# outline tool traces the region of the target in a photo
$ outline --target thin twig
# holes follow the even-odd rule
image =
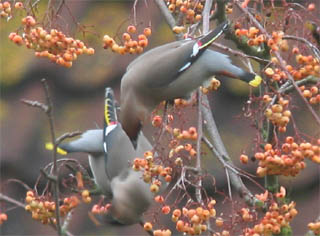
[[[203,120],[201,111],[202,101],[201,103],[202,97],[202,93],[200,89],[198,89],[198,94],[197,92],[198,98],[198,124],[197,131],[198,135],[197,140],[197,145],[196,149],[197,153],[196,162],[196,170],[197,168],[200,174],[201,172],[201,142],[203,133],[202,132],[202,128]],[[201,190],[202,182],[200,176],[198,176],[199,178],[196,185],[197,185],[196,191],[195,193],[197,201],[200,203],[202,202]]]
[[[318,59],[320,59],[320,50],[314,45],[306,39],[301,37],[290,35],[285,35],[281,38],[286,39],[287,39],[299,41],[305,43],[313,52]]]
[[[1,193],[0,194],[0,201],[3,201],[13,204],[22,208],[25,208],[26,205],[21,202],[18,201],[8,196]]]
[[[231,49],[231,48],[215,42],[213,42],[212,45],[213,46],[217,48],[221,49],[234,55],[235,56],[239,56],[245,58],[249,58],[255,60],[259,62],[265,63],[269,63],[271,61],[266,59],[265,59],[255,56],[249,55],[237,50]]]
[[[41,81],[43,85],[45,93],[47,106],[48,106],[48,109],[46,113],[49,121],[50,130],[51,138],[51,143],[52,141],[54,147],[53,152],[53,169],[52,176],[56,176],[56,182],[53,182],[54,190],[54,198],[56,206],[59,206],[59,177],[57,171],[57,145],[55,137],[55,131],[53,115],[53,107],[49,91],[48,85],[45,79],[42,79]],[[58,235],[62,235],[61,225],[60,218],[60,212],[59,207],[56,207],[55,214],[56,212],[56,220],[57,224],[56,224]]]
[[[35,107],[42,109],[46,114],[48,110],[48,106],[44,104],[37,101],[28,100],[24,99],[21,99],[21,102],[25,104],[30,106]]]
[[[56,139],[56,144],[57,146],[63,141],[68,138],[72,138],[82,134],[83,133],[79,131],[75,131],[70,133],[68,132],[69,133],[65,133]]]

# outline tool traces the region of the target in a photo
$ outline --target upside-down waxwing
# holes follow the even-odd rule
[[[162,101],[169,101],[178,98],[187,98],[196,89],[212,77],[215,76],[219,79],[223,77],[227,77],[239,79],[255,87],[259,85],[261,81],[261,77],[255,74],[247,72],[231,63],[231,61],[227,55],[208,49],[212,42],[219,37],[228,26],[228,22],[223,22],[216,29],[201,37],[193,40],[189,39],[177,41],[160,46],[150,50],[140,56],[130,63],[121,81],[121,109],[120,120],[123,128],[135,146],[143,122],[147,119],[153,109]]]
[[[114,95],[111,88],[107,88],[105,96],[105,106],[104,129],[88,130],[78,139],[69,143],[59,145],[60,151],[73,152],[84,152],[89,153],[89,164],[94,177],[95,182],[105,195],[111,199],[111,206],[107,213],[117,222],[123,224],[131,224],[139,222],[143,213],[147,210],[153,199],[153,193],[150,192],[150,186],[142,180],[142,172],[133,170],[132,167],[133,160],[137,157],[142,157],[146,151],[152,150],[152,146],[142,133],[137,140],[137,149],[134,148],[129,138],[124,131],[117,119]]]

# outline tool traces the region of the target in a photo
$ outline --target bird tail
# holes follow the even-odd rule
[[[229,25],[228,21],[225,21],[219,25],[213,30],[203,37],[198,40],[199,49],[205,48],[209,46],[227,29]]]
[[[105,101],[104,122],[104,126],[109,126],[117,123],[118,121],[117,117],[115,101],[113,89],[109,87],[108,86],[105,90]]]
[[[262,80],[262,78],[260,76],[253,73],[247,72],[246,72],[239,78],[242,80],[246,82],[253,87],[257,87],[261,84]]]
[[[69,153],[68,152],[63,146],[62,148],[60,144],[58,148],[57,146],[56,152],[61,155],[65,155]],[[54,148],[54,147],[53,143],[49,142],[45,144],[45,148],[48,150],[53,150]]]

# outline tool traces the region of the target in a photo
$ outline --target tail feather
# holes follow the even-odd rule
[[[224,22],[217,26],[214,30],[210,32],[206,35],[198,40],[199,50],[204,49],[209,46],[225,31],[228,27],[229,26],[228,21],[224,21]]]
[[[113,90],[109,87],[107,87],[105,91],[105,114],[104,112],[105,117],[104,122],[104,126],[109,126],[114,124],[117,123],[118,119],[117,118],[116,108],[114,95]]]

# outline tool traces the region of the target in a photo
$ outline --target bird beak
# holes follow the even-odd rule
[[[262,78],[260,76],[256,75],[254,79],[249,82],[249,84],[253,87],[257,87],[261,84]]]

